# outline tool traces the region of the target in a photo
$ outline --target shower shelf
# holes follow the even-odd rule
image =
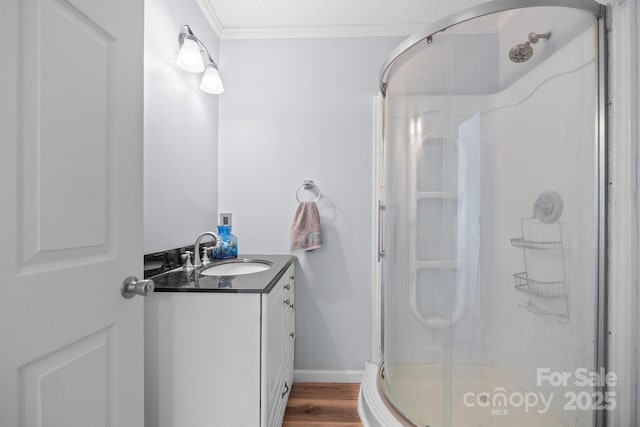
[[[524,271],[513,274],[516,290],[526,295],[527,299],[522,306],[534,314],[558,316],[560,322],[565,323],[569,322],[569,307],[566,286],[565,259],[562,226],[559,220],[563,207],[561,196],[556,191],[546,191],[539,195],[533,207],[533,217],[521,218],[521,236],[510,240],[511,246],[522,249],[524,264]],[[538,235],[543,232],[545,238],[537,239],[532,235]],[[546,281],[536,280],[530,277],[541,277],[542,274]],[[549,262],[558,262],[557,268],[553,269]],[[552,251],[547,254],[543,251]]]
[[[564,281],[552,281],[548,282],[540,281],[528,278],[527,272],[514,273],[515,286],[517,290],[524,293],[542,298],[562,298],[567,296],[564,290]]]
[[[538,241],[528,240],[524,238],[512,238],[511,241],[511,245],[514,247],[528,249],[539,250],[562,249],[562,241]]]

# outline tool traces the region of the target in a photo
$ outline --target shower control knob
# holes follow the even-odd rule
[[[136,295],[147,296],[151,295],[154,291],[154,282],[151,280],[138,280],[138,278],[134,276],[130,276],[125,279],[122,283],[121,289],[121,293],[124,298],[129,299]]]

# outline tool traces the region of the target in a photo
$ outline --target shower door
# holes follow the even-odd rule
[[[383,392],[388,401],[406,421],[421,427],[459,426],[580,427],[594,425],[601,412],[615,405],[615,397],[605,393],[597,367],[599,304],[600,193],[599,88],[600,7],[589,1],[581,7],[562,7],[549,0],[546,6],[501,10],[430,33],[395,57],[383,72],[384,112],[384,184],[385,224],[384,291]]]

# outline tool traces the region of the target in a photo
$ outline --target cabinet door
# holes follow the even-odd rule
[[[261,397],[260,379],[261,299],[259,294],[226,293],[159,292],[145,300],[145,425],[151,427],[257,427],[261,425],[260,401]],[[121,427],[140,427],[133,423]]]

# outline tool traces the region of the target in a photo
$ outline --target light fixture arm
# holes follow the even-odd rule
[[[209,62],[211,64],[217,69],[219,68],[216,63],[212,58],[207,48],[192,31],[189,25],[184,25],[182,29],[180,30],[179,35],[179,46],[182,47],[184,40],[188,37],[193,40],[197,43],[202,53],[206,54],[206,58]]]

